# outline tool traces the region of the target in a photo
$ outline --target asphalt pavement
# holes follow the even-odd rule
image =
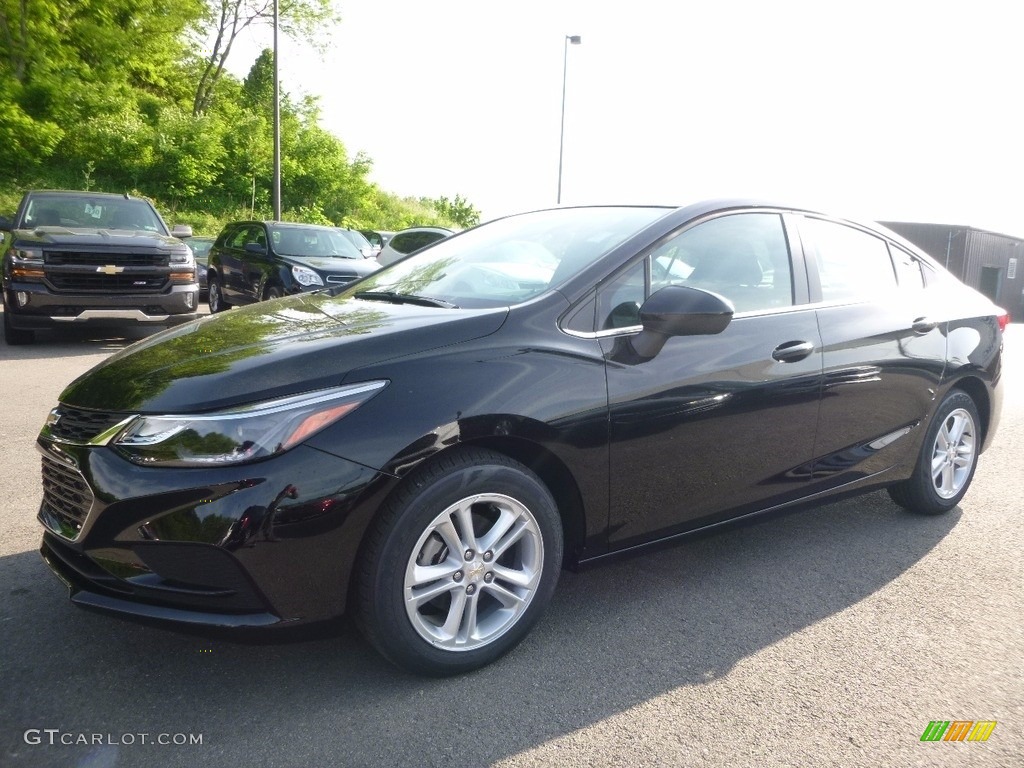
[[[1024,766],[1024,557],[1021,529],[1024,481],[1024,325],[1013,325],[1007,333],[1005,361],[1006,400],[1000,430],[963,503],[949,515],[928,519],[903,513],[883,492],[834,503],[687,542],[654,554],[562,576],[554,601],[540,625],[513,653],[484,670],[456,679],[430,680],[407,675],[384,662],[348,625],[331,637],[277,645],[240,645],[143,627],[76,609],[38,556],[40,480],[34,437],[64,385],[130,341],[116,336],[43,334],[32,347],[0,347],[0,473],[6,501],[0,508],[0,766],[362,766],[411,767],[654,766]],[[921,742],[930,721],[996,721],[985,742]]]

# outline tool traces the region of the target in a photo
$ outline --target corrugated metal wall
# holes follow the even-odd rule
[[[987,294],[998,304],[1009,311],[1015,321],[1024,321],[1024,240],[1009,236],[968,227],[904,222],[882,222],[888,227],[919,247],[948,268],[950,272],[967,284]]]

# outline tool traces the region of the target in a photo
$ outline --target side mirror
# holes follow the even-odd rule
[[[0,231],[9,231],[13,230],[13,218],[8,216],[0,216]]]
[[[650,359],[657,355],[670,337],[689,335],[714,335],[722,332],[731,322],[735,309],[729,300],[717,294],[687,286],[671,285],[657,291],[648,298],[640,308],[640,319],[644,330],[629,341],[637,356],[643,359]]]
[[[188,238],[193,236],[193,231],[190,225],[177,224],[173,226],[171,233],[172,236],[180,239]]]
[[[250,253],[258,255],[262,255],[267,253],[266,247],[258,243],[251,242],[245,244],[244,249],[245,253]]]

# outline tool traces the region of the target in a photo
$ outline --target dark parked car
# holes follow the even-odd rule
[[[375,271],[380,265],[365,258],[346,236],[333,227],[268,221],[231,222],[218,236],[209,254],[208,273],[208,299],[211,313],[216,313],[232,307],[306,291],[342,286]]]
[[[303,295],[201,321],[127,349],[66,388],[38,438],[43,457],[42,556],[70,586],[74,603],[123,616],[220,628],[296,626],[351,612],[371,643],[397,664],[428,674],[456,674],[488,663],[515,645],[542,614],[561,571],[794,505],[887,486],[896,503],[922,515],[947,512],[961,501],[1000,418],[1000,356],[1006,314],[891,232],[805,211],[750,202],[716,203],[676,209],[647,207],[562,208],[509,217],[460,233],[338,292]]]
[[[440,227],[415,227],[400,231],[392,236],[382,248],[377,257],[378,262],[383,266],[388,265],[451,235],[453,230]]]
[[[208,282],[207,278],[208,262],[209,253],[215,241],[215,237],[197,236],[193,236],[186,239],[186,244],[191,248],[196,264],[196,271],[199,288],[200,298],[205,299],[208,294]]]

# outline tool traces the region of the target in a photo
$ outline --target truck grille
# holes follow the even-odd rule
[[[55,461],[44,456],[42,462],[43,502],[39,517],[50,530],[66,539],[73,540],[78,536],[94,503],[94,496],[85,479],[77,469]]]
[[[125,419],[130,415],[126,413],[94,411],[72,408],[61,404],[55,411],[56,420],[49,423],[50,436],[55,439],[83,445]]]
[[[120,266],[147,267],[169,267],[169,254],[111,253],[91,252],[57,251],[47,251],[45,255],[45,264],[56,266],[76,265],[97,267],[112,264]]]
[[[138,274],[126,274],[108,275],[100,273],[56,273],[48,272],[47,276],[55,291],[68,293],[75,292],[102,293],[112,294],[117,293],[146,294],[163,292],[169,283],[168,275]]]

